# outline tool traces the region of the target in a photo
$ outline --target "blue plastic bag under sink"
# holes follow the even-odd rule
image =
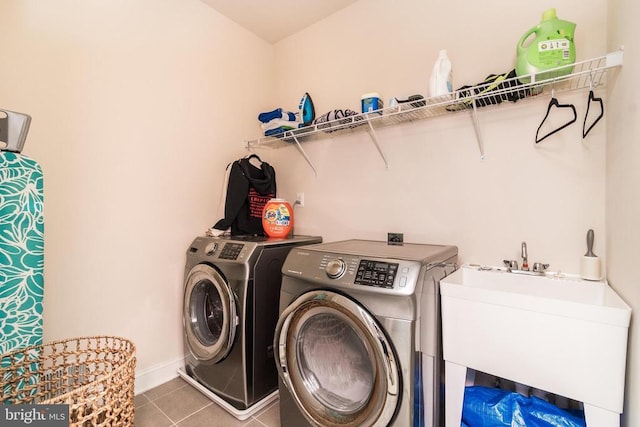
[[[465,388],[462,419],[461,427],[586,427],[584,416],[581,411],[570,411],[561,409],[552,404],[534,396],[526,397],[518,393],[495,388],[490,388],[479,386],[471,386]]]

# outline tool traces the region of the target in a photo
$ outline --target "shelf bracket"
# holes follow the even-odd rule
[[[604,65],[608,68],[612,67],[621,66],[623,65],[623,51],[621,48],[620,50],[613,52],[610,53],[606,55],[606,65]]]
[[[388,169],[388,163],[386,158],[379,144],[375,130],[370,120],[366,120],[369,128],[369,133],[372,141],[376,147],[382,159],[385,164],[385,168]]]
[[[479,149],[481,156],[481,160],[484,160],[484,150],[482,137],[479,125],[476,103],[474,99],[471,104],[473,108],[472,111],[472,117],[474,129]]]
[[[306,153],[299,142],[297,137],[294,132],[293,134],[292,132],[292,137],[296,145],[296,147],[312,169],[316,177],[318,176],[317,171],[315,167],[310,159],[307,155]]]

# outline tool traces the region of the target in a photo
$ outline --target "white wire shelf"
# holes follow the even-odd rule
[[[426,98],[404,103],[372,112],[359,114],[308,126],[303,128],[287,131],[277,137],[263,137],[245,142],[247,148],[280,148],[294,143],[312,168],[316,171],[313,165],[301,146],[303,142],[357,131],[368,130],[387,167],[387,161],[378,143],[375,129],[382,127],[458,113],[462,111],[471,111],[481,156],[484,157],[484,153],[477,115],[477,111],[481,108],[499,104],[526,100],[552,90],[556,93],[585,89],[595,89],[606,84],[606,74],[610,69],[622,66],[623,60],[623,50],[618,50],[607,55],[538,73],[530,74],[526,76],[509,78],[499,78],[492,82],[463,88],[449,95]]]

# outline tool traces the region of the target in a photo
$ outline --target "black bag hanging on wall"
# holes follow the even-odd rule
[[[224,218],[218,221],[212,228],[219,230],[226,230],[230,228],[231,235],[264,235],[262,223],[262,210],[270,199],[276,197],[276,178],[275,169],[266,162],[262,161],[257,155],[253,154],[247,157],[234,161],[231,166],[225,200]],[[251,160],[257,160],[258,166],[254,165]]]

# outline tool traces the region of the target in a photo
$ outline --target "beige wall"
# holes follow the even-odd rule
[[[586,231],[592,227],[596,234],[595,252],[605,258],[605,125],[603,121],[582,141],[582,119],[586,109],[587,92],[558,95],[561,102],[575,102],[579,117],[577,123],[539,144],[534,143],[537,128],[546,111],[550,96],[479,110],[479,119],[484,141],[485,159],[481,160],[469,112],[380,130],[376,133],[389,162],[388,171],[366,132],[305,143],[304,148],[318,170],[317,178],[293,146],[272,153],[279,176],[280,195],[293,200],[298,191],[305,191],[306,207],[296,209],[297,232],[321,234],[328,240],[356,237],[385,240],[387,232],[404,232],[406,241],[442,243],[459,245],[461,261],[502,266],[502,260],[519,258],[521,241],[528,242],[530,261],[548,262],[553,270],[578,273],[580,257],[586,252]],[[432,3],[416,0],[389,3],[383,0],[363,0],[276,45],[279,103],[291,107],[306,90],[311,94],[318,115],[335,108],[359,109],[361,94],[377,90],[387,102],[392,95],[403,99],[414,93],[427,94],[430,71],[440,48],[446,48],[453,64],[454,87],[481,82],[488,74],[507,72],[515,66],[515,46],[526,30],[538,23],[547,4],[524,2],[516,8],[501,0],[478,3],[456,0],[447,3],[447,8],[433,7]],[[577,22],[576,39],[579,61],[606,54],[606,0],[592,2],[587,9],[580,0],[554,2],[560,17]]]
[[[225,164],[245,154],[246,124],[255,120],[255,114],[272,96],[272,46],[234,24],[198,0],[160,0],[72,1],[3,0],[0,4],[0,38],[3,42],[0,72],[0,103],[3,108],[32,114],[32,127],[23,153],[41,162],[45,176],[45,340],[82,335],[113,334],[133,338],[138,348],[138,371],[145,371],[182,358],[181,306],[185,250],[193,238],[215,222]]]
[[[580,257],[585,253],[585,232],[592,227],[596,233],[595,251],[602,259],[613,285],[634,309],[639,309],[639,288],[634,259],[637,255],[639,203],[637,91],[633,90],[638,58],[636,46],[626,49],[624,67],[613,73],[611,88],[596,93],[605,97],[606,123],[600,122],[584,141],[581,134],[586,105],[587,91],[558,95],[561,102],[575,102],[579,117],[577,123],[536,146],[533,142],[538,124],[543,117],[549,97],[479,111],[487,158],[480,160],[471,121],[466,113],[380,130],[377,134],[390,165],[388,171],[365,132],[307,142],[303,146],[318,170],[317,178],[294,147],[275,151],[272,160],[278,170],[280,195],[293,200],[297,191],[305,191],[305,207],[296,209],[297,232],[322,234],[327,241],[352,237],[384,239],[389,231],[404,232],[407,241],[446,243],[459,245],[460,261],[499,265],[504,258],[518,258],[520,241],[528,241],[530,261],[549,262],[552,270],[578,274]],[[594,58],[637,40],[637,4],[627,0],[590,2],[587,8],[580,0],[549,3],[522,2],[517,5],[498,0],[480,3],[449,1],[446,8],[434,8],[422,1],[386,2],[382,0],[363,0],[277,45],[280,104],[289,106],[306,90],[312,95],[318,114],[334,108],[358,108],[361,94],[375,90],[383,94],[386,103],[390,96],[404,97],[416,93],[427,94],[429,72],[440,48],[447,48],[454,67],[454,87],[482,80],[488,74],[506,71],[514,65],[516,42],[524,31],[537,22],[543,9],[555,6],[560,17],[577,22],[576,37],[578,60]],[[640,382],[637,349],[640,338],[632,325],[624,425],[640,425],[640,413],[637,407]],[[607,10],[612,15],[607,25]]]
[[[637,77],[640,72],[640,47],[636,42],[640,36],[637,19],[640,14],[640,7],[637,2],[630,0],[609,0],[608,24],[609,34],[608,44],[611,49],[624,45],[625,53],[625,61],[623,69],[607,89],[608,95],[612,100],[609,106],[607,118],[607,173],[606,178],[607,256],[609,260],[609,280],[612,286],[619,291],[634,311],[629,338],[629,349],[627,363],[626,412],[623,418],[623,426],[632,427],[640,425],[640,356],[640,331],[637,320],[640,307],[640,281],[637,269],[637,258],[639,254],[640,228],[637,221],[640,216],[640,167],[640,148],[639,144],[640,126],[640,114],[638,107]]]
[[[326,241],[354,237],[384,239],[388,231],[404,232],[407,241],[458,244],[461,261],[499,264],[504,258],[518,258],[520,241],[527,240],[531,261],[549,262],[554,270],[577,272],[588,227],[596,230],[596,251],[607,263],[611,283],[636,310],[638,282],[631,268],[637,234],[638,191],[635,100],[632,88],[635,63],[629,40],[637,39],[631,18],[637,15],[637,5],[629,0],[599,0],[586,7],[578,0],[560,0],[547,4],[490,0],[481,4],[455,0],[438,9],[421,0],[364,0],[271,47],[196,0],[145,0],[101,2],[6,0],[0,4],[0,38],[4,41],[0,79],[0,106],[34,116],[25,152],[42,163],[45,173],[46,218],[45,339],[101,333],[129,336],[138,344],[138,371],[151,371],[182,357],[180,309],[185,248],[192,238],[215,220],[224,165],[244,154],[242,140],[259,135],[255,113],[276,106],[295,109],[303,92],[311,92],[318,114],[334,108],[358,108],[361,94],[378,90],[385,98],[427,93],[429,71],[440,48],[447,48],[454,65],[454,86],[473,83],[513,67],[517,39],[536,23],[545,7],[557,7],[559,16],[577,22],[578,60],[599,56],[628,42],[625,64],[614,86],[597,93],[606,97],[607,123],[600,123],[584,142],[580,136],[586,93],[559,96],[560,100],[577,104],[579,122],[536,147],[534,133],[545,111],[549,97],[479,110],[486,157],[481,161],[470,119],[466,113],[380,130],[378,136],[390,164],[388,171],[366,133],[327,138],[304,146],[319,171],[317,178],[294,147],[258,153],[277,168],[280,195],[293,200],[297,191],[305,191],[306,207],[295,210],[298,233],[322,234]],[[627,401],[637,400],[640,369],[630,361]],[[640,424],[637,411],[627,402],[625,420],[628,426]],[[637,330],[632,327],[631,351],[637,347]],[[609,4],[610,21],[604,22]]]

